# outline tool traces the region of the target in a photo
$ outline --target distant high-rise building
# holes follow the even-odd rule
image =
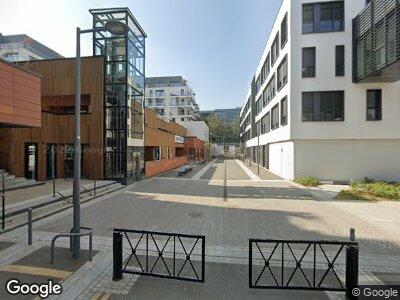
[[[235,107],[237,108],[225,109],[217,109],[213,110],[201,111],[199,113],[202,119],[204,119],[211,115],[214,115],[219,118],[226,122],[233,122],[239,120],[240,113],[241,109],[241,107]]]
[[[28,61],[33,60],[52,59],[63,58],[63,56],[54,51],[32,38],[25,34],[11,35],[2,35],[0,32],[0,58],[10,62]]]
[[[198,114],[199,108],[195,98],[195,94],[190,87],[185,79],[180,76],[170,76],[166,77],[152,77],[146,78],[146,106],[156,111],[160,115],[168,119],[184,126],[186,122],[197,120],[199,116]]]

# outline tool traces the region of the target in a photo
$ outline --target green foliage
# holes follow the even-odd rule
[[[299,184],[306,186],[316,186],[320,185],[319,179],[311,176],[303,176],[301,177],[296,177],[294,181]]]
[[[211,142],[224,143],[222,142],[230,143],[234,143],[239,141],[239,133],[240,131],[239,120],[232,122],[226,122],[214,115],[211,115],[204,119],[206,123],[209,127],[210,137]]]
[[[376,199],[372,197],[369,197],[351,189],[345,189],[347,190],[342,190],[335,198],[335,199],[342,200],[362,200],[375,201]]]
[[[398,183],[376,182],[372,180],[365,180],[361,182],[354,181],[350,183],[351,190],[355,192],[368,194],[377,197],[387,199],[396,200],[400,200],[400,184]]]

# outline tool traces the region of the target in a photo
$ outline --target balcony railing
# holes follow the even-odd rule
[[[364,9],[353,21],[353,77],[355,82],[392,82],[400,80],[400,0],[373,0]]]

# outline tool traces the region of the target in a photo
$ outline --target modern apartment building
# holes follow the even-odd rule
[[[184,126],[188,122],[198,119],[198,114],[199,108],[195,98],[195,94],[190,87],[185,79],[180,76],[169,76],[167,77],[150,77],[146,78],[146,107],[153,109],[160,115],[168,119]]]
[[[343,1],[319,0],[283,0],[278,14],[252,81],[240,115],[242,149],[254,161],[287,179],[308,175],[315,176],[322,180],[344,181],[366,177],[383,180],[400,180],[400,73],[400,0],[347,0]]]
[[[25,34],[11,35],[2,35],[0,32],[0,58],[10,62],[15,62],[35,60],[46,59],[52,59],[61,58],[64,57],[51,49]]]
[[[240,114],[241,110],[240,106],[235,108],[225,109],[220,109],[201,111],[199,112],[200,116],[204,119],[208,117],[209,116],[213,115],[217,117],[226,122],[233,122],[238,121]]]

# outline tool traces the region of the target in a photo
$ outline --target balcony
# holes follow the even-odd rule
[[[359,83],[390,82],[394,82],[400,80],[400,0],[372,0],[353,21],[353,76],[354,82]]]

